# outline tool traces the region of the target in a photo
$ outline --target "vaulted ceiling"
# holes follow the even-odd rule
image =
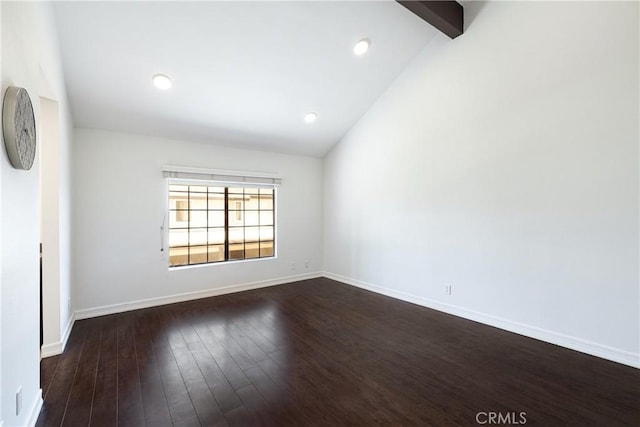
[[[66,81],[75,126],[128,132],[186,140],[194,140],[281,152],[322,156],[351,128],[400,73],[416,54],[439,32],[397,2],[389,1],[367,2],[56,2],[54,6]],[[164,92],[151,84],[152,76],[159,73],[171,77],[172,87]],[[370,49],[362,56],[353,55],[353,45],[366,37],[370,42]],[[318,113],[316,122],[306,123],[302,118],[309,112]]]

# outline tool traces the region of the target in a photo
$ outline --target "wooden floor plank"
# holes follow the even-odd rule
[[[198,417],[173,352],[168,337],[171,334],[176,334],[174,313],[169,306],[166,313],[155,313],[155,322],[160,327],[158,333],[154,336],[153,345],[153,349],[157,362],[164,391],[173,425],[201,425]]]
[[[135,329],[134,340],[136,347],[136,351],[137,363],[139,367],[142,401],[145,423],[146,425],[162,427],[172,425],[170,413],[155,354],[153,350],[153,339],[154,329],[152,325],[153,320],[152,316],[147,313],[140,316],[138,320],[139,327]]]
[[[43,395],[45,399],[55,374],[61,355],[56,356],[48,357],[41,360],[41,387]]]
[[[177,332],[170,341],[170,346],[188,392],[192,403],[200,422],[204,425],[221,425],[226,424],[224,417],[201,369],[193,353],[193,347],[200,343],[196,335],[187,323],[184,325],[182,321],[178,321],[176,330]],[[184,339],[185,335],[190,338],[191,348]]]
[[[118,385],[117,389],[118,397],[118,425],[123,426],[139,426],[144,425],[144,411],[142,401],[142,395],[140,377],[137,361],[136,346],[134,337],[135,319],[135,314],[131,313],[126,313],[120,316],[120,322],[118,326],[117,335],[118,355],[117,353],[118,375]]]
[[[160,426],[419,425],[477,425],[476,414],[491,411],[513,416],[524,412],[527,426],[640,425],[640,374],[639,370],[400,301],[322,278],[76,322],[63,355],[43,360],[41,377],[45,402],[37,426],[108,426],[143,425]]]
[[[93,400],[93,391],[95,387],[100,349],[100,339],[94,340],[86,340],[78,365],[73,384],[69,393],[69,400],[63,421],[63,425],[75,426],[82,425],[88,425],[91,415]],[[92,319],[90,325],[90,329],[97,329],[100,336],[102,319]]]
[[[90,425],[117,425],[118,419],[118,396],[117,392],[118,382],[118,346],[117,331],[118,325],[117,316],[109,316],[104,318],[105,320],[101,331],[92,331],[90,337],[100,340],[100,350],[95,381],[95,387],[93,391],[93,402],[90,421]],[[72,336],[75,332],[75,326],[72,334]]]
[[[75,378],[88,330],[89,322],[82,323],[78,323],[69,339],[65,352],[59,356],[58,364],[54,375],[48,388],[47,396],[37,423],[38,426],[52,425],[60,426],[64,417],[69,399],[69,394]]]
[[[229,412],[243,405],[235,392],[234,388],[228,380],[216,361],[210,350],[216,346],[215,341],[208,337],[210,333],[207,328],[196,326],[195,330],[198,331],[198,335],[202,338],[199,344],[192,344],[192,349],[196,362],[199,366],[214,396],[219,407],[223,413]]]

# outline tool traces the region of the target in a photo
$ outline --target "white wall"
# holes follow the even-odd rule
[[[38,258],[39,230],[38,170],[40,166],[38,156],[31,171],[13,170],[3,147],[0,151],[1,255],[0,280],[2,293],[0,322],[2,329],[1,353],[2,391],[1,413],[5,426],[23,426],[35,421],[41,398],[39,379],[39,262]],[[1,2],[2,33],[2,95],[9,85],[25,87],[29,93],[36,112],[36,121],[40,120],[39,97],[44,96],[59,101],[61,125],[60,144],[69,147],[70,116],[68,110],[63,77],[58,54],[57,37],[50,4]],[[22,411],[16,417],[15,410],[15,398],[18,387],[22,387]],[[69,282],[60,285],[66,287],[60,292],[69,293]]]
[[[243,150],[209,144],[170,140],[104,131],[77,129],[74,138],[74,219],[73,224],[74,246],[74,300],[78,315],[82,317],[139,306],[129,303],[157,298],[168,301],[167,297],[192,292],[219,290],[226,287],[257,282],[286,280],[292,276],[322,271],[321,257],[322,225],[322,160],[316,158]],[[241,263],[229,263],[186,268],[169,271],[166,255],[160,252],[160,230],[167,204],[166,181],[162,176],[161,167],[166,164],[221,169],[274,172],[284,174],[284,179],[277,192],[277,235],[278,257]],[[92,309],[118,304],[126,305],[99,310]],[[296,270],[291,270],[291,262],[296,262]],[[309,268],[304,267],[304,261],[309,261]]]
[[[3,420],[2,409],[3,404],[2,391],[3,387],[2,386],[3,382],[2,373],[3,362],[2,353],[3,346],[2,345],[2,332],[3,324],[2,319],[3,317],[0,311],[0,427],[4,424]],[[2,262],[2,214],[2,174],[0,171],[0,310],[3,305],[2,292],[3,285],[2,280],[1,268]],[[0,4],[0,85],[2,81],[2,70],[3,66],[2,51],[2,7]],[[0,140],[3,140],[3,136],[0,134]]]
[[[42,353],[44,357],[61,352],[70,332],[72,316],[71,297],[71,173],[73,126],[66,96],[66,90],[63,86],[44,92],[40,102],[48,106],[43,110],[41,126],[48,125],[48,136],[41,132],[42,151],[41,162],[41,199],[43,258],[43,284],[44,302],[43,307],[44,331]],[[43,87],[50,87],[45,81]],[[64,114],[59,113],[62,108]]]
[[[39,101],[40,105],[39,136],[40,142],[40,176],[39,180],[40,190],[40,241],[43,246],[42,266],[43,318],[43,355],[59,354],[62,350],[61,338],[64,326],[61,321],[61,276],[64,270],[60,259],[61,251],[60,240],[64,231],[60,227],[60,207],[64,204],[64,200],[59,193],[61,173],[58,103],[50,99],[41,97]]]
[[[326,157],[324,173],[324,264],[329,276],[422,304],[639,367],[639,212],[638,177],[639,105],[638,3],[582,2],[553,3],[505,2],[465,3],[467,32],[451,42],[442,35],[429,44],[360,121]],[[452,284],[452,296],[445,296],[444,284]]]
[[[45,71],[42,64],[39,67],[40,82],[39,87],[39,103],[47,106],[41,110],[40,130],[40,191],[41,241],[43,245],[43,316],[44,330],[42,351],[43,357],[60,353],[70,332],[72,311],[71,306],[71,199],[71,153],[73,125],[71,119],[64,81],[56,29],[54,19],[45,22],[50,47],[41,50],[41,63],[50,63],[51,71]]]

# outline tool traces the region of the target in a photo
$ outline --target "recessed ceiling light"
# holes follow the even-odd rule
[[[307,123],[313,123],[317,118],[317,113],[313,112],[308,112],[304,117],[304,121]]]
[[[171,79],[167,76],[163,74],[158,74],[154,75],[152,80],[155,87],[161,90],[166,90],[170,88],[171,88],[172,84]]]
[[[353,51],[355,55],[360,56],[364,54],[368,51],[370,45],[370,41],[369,40],[365,38],[357,42],[354,46]]]

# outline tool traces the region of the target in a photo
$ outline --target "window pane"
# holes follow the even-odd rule
[[[273,211],[260,211],[260,225],[273,225]]]
[[[258,211],[247,211],[243,214],[245,215],[244,219],[245,223],[244,221],[245,226],[255,226],[259,225],[259,215]]]
[[[240,227],[236,228],[229,228],[229,241],[233,243],[239,243],[244,241],[244,228]]]
[[[271,195],[262,195],[261,193],[260,198],[260,209],[269,209],[269,210],[273,209],[273,196]]]
[[[190,203],[189,205],[189,209],[194,210],[192,209],[207,210],[207,195],[203,193],[196,193],[192,192],[188,194]]]
[[[258,227],[246,227],[245,230],[245,241],[249,242],[250,241],[258,241],[260,237],[260,228]]]
[[[224,261],[224,245],[212,245],[208,246],[208,262],[215,262]]]
[[[169,191],[184,191],[184,192],[188,191],[188,186],[184,185],[180,185],[172,184],[170,185],[169,186]]]
[[[230,193],[228,194],[229,208],[232,209],[234,208],[234,202],[238,201],[243,202],[245,197],[242,193],[238,194]]]
[[[229,258],[232,259],[243,259],[244,257],[244,244],[232,244],[230,245],[229,246]]]
[[[264,227],[260,227],[260,231],[259,236],[261,241],[264,240],[273,240],[273,227],[271,226],[262,226]]]
[[[188,230],[184,229],[178,229],[176,230],[170,230],[169,235],[169,247],[182,246],[188,246]]]
[[[259,247],[259,243],[255,242],[256,243],[246,243],[245,246],[245,258],[249,259],[250,258],[257,258],[260,256]]]
[[[225,232],[224,228],[214,228],[208,230],[208,243],[211,244],[224,244],[225,240]]]
[[[245,209],[250,210],[252,209],[255,210],[259,209],[259,196],[257,195],[246,195],[245,198]]]
[[[260,244],[260,255],[261,257],[270,256],[274,256],[273,243],[272,241],[266,241],[268,242],[261,241]]]
[[[209,203],[208,205],[208,209],[224,210],[225,208],[224,194],[216,194],[210,193],[208,196]]]
[[[207,246],[191,246],[189,249],[189,264],[207,263]]]
[[[229,210],[228,216],[229,226],[240,226],[244,225],[244,212],[241,210]]]
[[[224,227],[225,223],[224,211],[209,211],[208,214],[208,226],[211,227]]]
[[[186,265],[188,262],[188,248],[169,248],[169,265],[172,266]]]
[[[187,185],[169,184],[169,266],[209,263],[273,256],[275,252],[274,204],[275,190],[268,188],[251,188],[202,185]]]
[[[206,245],[207,243],[207,230],[205,229],[191,229],[189,232],[189,244],[192,245]]]
[[[190,216],[189,227],[192,228],[196,228],[207,227],[207,212],[205,211],[190,211]]]
[[[188,193],[184,192],[170,192],[169,197],[169,209],[188,209]]]
[[[188,224],[189,210],[183,210],[181,211],[170,211],[169,218],[169,228],[188,228]]]

